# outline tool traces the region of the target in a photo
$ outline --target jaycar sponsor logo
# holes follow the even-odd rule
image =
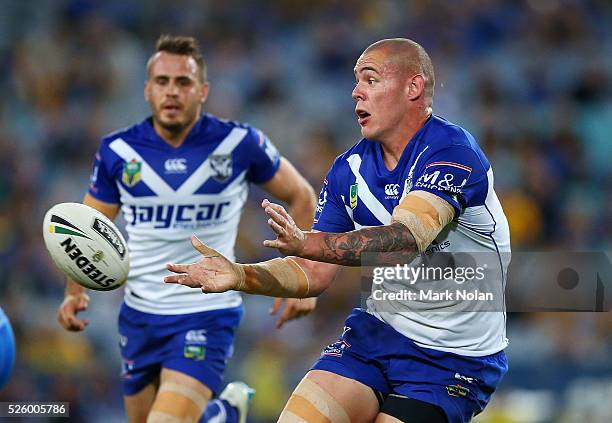
[[[156,229],[179,228],[188,229],[192,229],[218,223],[219,221],[223,219],[230,201],[226,201],[219,203],[195,204],[161,205],[151,206],[129,206],[132,215],[128,217],[128,224],[133,225],[147,224],[152,226]]]

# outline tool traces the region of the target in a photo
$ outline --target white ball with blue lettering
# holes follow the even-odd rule
[[[45,215],[43,225],[43,237],[48,251],[55,264],[68,276],[83,287],[95,290],[113,290],[122,285],[127,279],[130,267],[129,256],[126,243],[121,233],[111,220],[95,209],[80,203],[61,203],[52,207]]]

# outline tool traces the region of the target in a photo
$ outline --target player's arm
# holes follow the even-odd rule
[[[295,168],[286,158],[281,157],[280,161],[280,165],[274,176],[267,182],[262,184],[262,188],[267,192],[276,198],[286,203],[289,211],[293,217],[295,222],[299,228],[306,230],[310,229],[313,219],[316,203],[316,198],[315,193],[312,187],[309,183]]]
[[[203,292],[223,292],[231,289],[253,294],[281,297],[304,297],[318,295],[330,285],[337,271],[337,265],[360,265],[363,253],[396,253],[407,254],[412,257],[426,248],[437,235],[454,217],[454,208],[439,196],[425,191],[415,191],[408,194],[393,211],[391,224],[373,228],[367,228],[344,233],[304,232],[299,229],[289,214],[280,206],[266,200],[261,204],[270,218],[268,222],[277,235],[277,240],[264,242],[266,246],[277,248],[283,253],[298,256],[281,258],[255,264],[240,264],[232,263],[216,251],[202,244],[196,237],[192,237],[192,244],[204,256],[199,262],[192,264],[168,264],[167,269],[178,274],[165,277],[165,281],[202,289]]]
[[[311,228],[316,204],[316,198],[313,188],[286,158],[281,157],[279,168],[271,179],[261,186],[265,191],[287,204],[289,212],[294,216],[296,224],[302,229],[307,230]],[[273,315],[279,313],[276,327],[281,328],[285,322],[305,315],[311,312],[316,307],[316,298],[302,299],[288,299],[284,301],[277,297],[269,313]]]
[[[199,288],[205,293],[216,293],[231,290],[241,291],[245,293],[288,298],[299,298],[312,297],[318,295],[330,286],[338,270],[338,266],[333,264],[312,261],[297,257],[276,258],[265,262],[250,264],[238,264],[230,261],[218,252],[202,243],[197,237],[192,236],[192,244],[202,255],[202,259],[196,263],[188,264],[167,264],[167,269],[177,274],[164,277],[165,283],[176,283],[195,288]]]
[[[66,330],[73,331],[83,331],[89,322],[86,320],[81,320],[76,318],[77,313],[84,310],[88,307],[89,299],[85,288],[75,282],[70,278],[66,278],[65,294],[64,300],[60,306],[58,313],[58,321]],[[101,212],[112,220],[116,219],[120,205],[107,203],[99,200],[88,193],[84,195],[83,204],[87,205]]]
[[[348,266],[361,266],[364,253],[381,253],[381,260],[385,260],[385,253],[408,254],[407,260],[426,249],[444,227],[453,220],[455,212],[453,206],[439,196],[426,191],[411,191],[393,211],[391,223],[387,225],[356,230],[344,233],[303,232],[296,226],[291,216],[279,205],[264,201],[262,205],[269,217],[268,222],[277,236],[276,240],[263,242],[265,246],[279,249],[283,254],[296,256],[317,261]]]

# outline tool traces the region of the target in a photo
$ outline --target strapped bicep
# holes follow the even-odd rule
[[[417,244],[419,251],[424,251],[447,224],[453,220],[455,212],[454,207],[448,202],[439,196],[426,191],[417,190],[409,192],[404,199],[393,210],[391,221],[401,223],[409,229]]]

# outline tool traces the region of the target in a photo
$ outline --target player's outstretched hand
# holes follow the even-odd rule
[[[63,328],[69,331],[83,331],[90,322],[87,320],[81,320],[77,319],[76,314],[87,309],[90,299],[88,295],[84,292],[76,294],[70,294],[65,296],[64,300],[60,306],[58,312],[58,321]]]
[[[315,309],[317,298],[315,297],[311,297],[309,298],[276,298],[270,310],[270,315],[276,315],[282,307],[283,302],[285,306],[277,321],[276,326],[279,330],[288,321],[299,318],[308,314]]]
[[[265,211],[269,218],[268,223],[277,236],[276,240],[267,240],[262,244],[267,247],[278,249],[283,255],[294,255],[298,256],[304,247],[305,233],[298,228],[293,219],[282,206],[272,203],[268,200],[264,199],[261,206]]]
[[[193,234],[191,240],[193,247],[201,253],[203,258],[196,263],[188,264],[175,264],[169,263],[165,266],[168,270],[177,274],[164,277],[164,282],[179,284],[194,288],[199,288],[205,293],[216,293],[223,292],[237,288],[240,282],[240,272],[237,264],[230,261],[220,253],[204,244]]]

